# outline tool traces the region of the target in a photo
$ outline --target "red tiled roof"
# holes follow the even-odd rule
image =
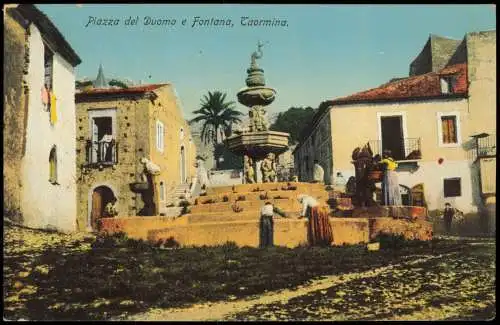
[[[154,84],[135,86],[130,87],[126,88],[94,88],[76,93],[77,96],[97,94],[124,94],[143,93],[155,90],[161,87],[170,84],[166,83],[161,84]]]
[[[356,93],[352,95],[336,99],[329,102],[330,104],[334,104],[363,101],[394,100],[403,99],[412,99],[422,97],[446,97],[459,94],[467,95],[467,66],[465,62],[460,64],[452,65],[444,68],[437,73],[433,72],[421,75],[406,78],[387,83],[376,88]],[[445,94],[441,93],[440,76],[445,75],[450,75],[454,73],[457,77],[455,87],[452,93]]]

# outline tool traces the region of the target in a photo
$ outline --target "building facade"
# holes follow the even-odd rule
[[[76,188],[75,93],[75,75],[74,68],[82,61],[47,16],[32,5],[10,5],[5,8],[4,23],[4,36],[5,40],[4,59],[4,213],[23,225],[34,228],[47,228],[70,232],[76,230]]]
[[[496,31],[467,33],[462,41],[448,42],[438,50],[448,49],[450,53],[426,54],[428,58],[438,57],[435,64],[423,64],[422,54],[432,50],[432,36],[417,59],[411,65],[411,77],[401,78],[378,87],[339,99],[323,102],[294,153],[300,179],[307,181],[312,179],[312,161],[317,158],[325,168],[326,183],[334,183],[337,175],[347,179],[355,173],[350,157],[355,148],[369,143],[375,154],[389,148],[400,165],[398,172],[403,191],[423,186],[426,205],[430,210],[441,209],[447,201],[465,213],[482,212],[489,202],[493,202],[496,191],[494,184],[496,163],[496,106]],[[448,59],[448,64],[442,65],[442,59]],[[494,218],[488,222],[492,230]]]
[[[94,230],[98,225],[97,220],[103,216],[105,207],[115,196],[118,216],[158,215],[166,209],[168,195],[173,192],[181,184],[189,184],[195,175],[196,147],[192,139],[189,127],[183,117],[175,91],[171,84],[153,84],[122,88],[94,88],[77,93],[77,123],[78,217],[80,230]],[[156,173],[145,173],[145,167],[153,169]]]

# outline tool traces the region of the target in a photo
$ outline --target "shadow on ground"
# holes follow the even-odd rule
[[[166,308],[187,305],[197,302],[216,301],[249,296],[269,291],[294,287],[308,282],[318,276],[362,271],[411,259],[418,255],[440,254],[467,246],[465,241],[435,240],[428,242],[391,242],[388,247],[377,252],[367,252],[364,246],[317,248],[300,247],[293,249],[278,247],[265,250],[247,247],[240,248],[230,243],[222,246],[174,249],[162,249],[143,242],[116,236],[74,242],[57,245],[37,251],[26,248],[20,252],[5,250],[4,258],[4,317],[8,319],[49,320],[99,320],[125,317],[130,314],[145,311],[150,308]],[[24,244],[10,239],[5,242],[6,247]]]

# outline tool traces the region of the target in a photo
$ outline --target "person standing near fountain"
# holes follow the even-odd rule
[[[382,190],[384,205],[397,206],[402,205],[402,201],[400,192],[399,188],[398,175],[395,170],[398,165],[391,156],[391,150],[384,150],[383,154],[383,158],[380,163],[384,165],[384,174],[382,184]]]
[[[278,208],[274,206],[271,202],[266,202],[264,206],[261,208],[260,229],[260,242],[259,246],[262,248],[269,247],[274,247],[274,224],[273,217],[275,213],[283,217],[287,217],[286,213],[285,213]]]
[[[300,218],[306,217],[308,220],[308,241],[311,246],[330,246],[333,240],[333,236],[329,218],[328,210],[324,207],[320,207],[316,199],[310,196],[301,194],[297,198],[302,205],[302,210],[300,214]]]

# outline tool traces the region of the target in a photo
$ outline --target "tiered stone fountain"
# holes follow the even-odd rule
[[[284,152],[288,149],[288,144],[289,134],[284,132],[270,131],[268,127],[267,115],[265,109],[269,105],[275,100],[276,90],[265,85],[264,70],[258,66],[256,60],[262,57],[262,48],[263,44],[259,43],[257,51],[252,54],[251,59],[251,65],[247,70],[246,87],[240,90],[237,95],[238,101],[249,108],[249,112],[250,122],[249,129],[229,137],[226,141],[227,148],[237,155],[243,155],[251,159],[255,173],[255,177],[253,181],[259,183],[263,181],[260,168],[263,160],[271,153],[276,156]]]

